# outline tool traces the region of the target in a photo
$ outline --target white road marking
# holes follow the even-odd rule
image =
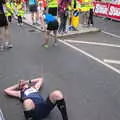
[[[103,33],[109,35],[113,37],[119,38],[120,40],[120,36],[119,35],[115,35],[115,34],[104,31],[102,31]]]
[[[0,110],[0,120],[5,120],[4,116],[3,115],[1,108]]]
[[[63,41],[74,43],[78,43],[85,44],[96,45],[101,46],[114,47],[120,48],[120,45],[114,44],[103,43],[95,42],[82,41],[69,40],[65,40]]]
[[[119,64],[120,64],[120,61],[116,60],[104,59],[104,62],[108,63]]]
[[[83,50],[76,47],[70,44],[65,41],[59,39],[60,42],[75,50],[85,55],[98,62],[111,69],[119,74],[120,74],[120,70],[119,70],[112,66],[104,62],[90,54],[84,51]]]

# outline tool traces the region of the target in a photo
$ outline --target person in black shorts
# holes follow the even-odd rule
[[[31,14],[32,24],[34,25],[38,24],[39,15],[37,7],[38,7],[38,5],[37,0],[28,0],[29,8],[29,10]],[[34,19],[35,16],[35,21]]]
[[[5,0],[0,0],[0,50],[4,50],[4,47],[11,48],[12,46],[12,45],[9,38],[10,38],[10,36],[9,31],[8,22],[3,9],[3,5],[5,5]],[[7,41],[4,40],[5,38],[6,40]]]
[[[57,32],[59,25],[57,18],[51,14],[50,14],[45,11],[44,15],[43,13],[43,18],[47,25],[47,30],[45,34],[45,41],[42,45],[43,47],[48,48],[49,37],[51,32],[53,31],[54,37],[54,45],[57,45],[57,41],[58,43],[57,38]]]
[[[57,106],[61,113],[63,120],[68,120],[68,118],[66,110],[66,105],[62,92],[60,90],[56,90],[49,94],[46,100],[40,95],[39,89],[42,87],[43,83],[43,79],[42,77],[31,80],[21,80],[20,83],[17,84],[7,88],[4,91],[7,95],[19,98],[20,100],[23,104],[25,118],[28,120],[40,120],[47,117],[53,109],[56,105]],[[31,84],[32,86],[28,85]]]

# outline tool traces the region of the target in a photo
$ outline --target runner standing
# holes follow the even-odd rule
[[[0,0],[0,50],[4,50],[5,46],[7,48],[12,48],[13,47],[10,41],[10,33],[7,19],[4,12],[3,5],[5,5],[5,0]]]

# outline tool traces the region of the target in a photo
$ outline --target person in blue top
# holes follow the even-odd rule
[[[24,113],[26,120],[40,120],[47,117],[56,105],[58,105],[57,106],[61,113],[63,120],[68,120],[68,118],[66,108],[66,104],[64,99],[63,94],[60,90],[56,90],[49,94],[46,100],[42,97],[39,91],[43,84],[43,79],[42,77],[31,80],[22,80],[17,84],[9,87],[4,90],[5,93],[10,96],[19,98],[23,105]]]
[[[38,7],[37,9],[38,5],[37,0],[28,0],[29,8],[29,12],[30,10],[32,23],[34,25],[38,24],[39,15],[38,12]],[[35,21],[34,19],[35,17]]]
[[[45,22],[47,25],[47,30],[45,34],[45,42],[41,45],[46,48],[48,47],[49,37],[51,32],[53,31],[54,35],[54,43],[56,46],[57,42],[57,32],[59,25],[58,21],[54,15],[53,17],[53,15],[48,13],[45,11],[44,15],[43,13],[43,18]]]

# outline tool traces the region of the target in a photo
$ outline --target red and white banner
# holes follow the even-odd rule
[[[120,22],[120,3],[119,5],[115,4],[100,2],[94,2],[94,11],[95,15],[100,16],[107,17],[112,19],[119,20]]]

